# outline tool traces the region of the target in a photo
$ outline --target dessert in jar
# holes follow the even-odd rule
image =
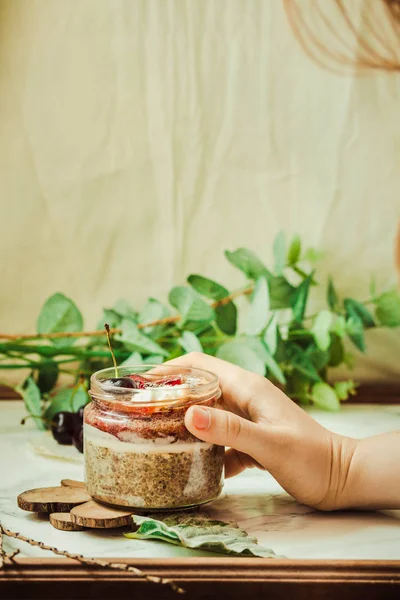
[[[205,406],[220,407],[221,394],[217,377],[211,373],[197,369],[165,365],[153,366],[146,365],[139,367],[119,367],[117,379],[113,369],[105,369],[92,374],[90,391],[91,401],[84,410],[84,435],[85,479],[87,491],[94,499],[107,504],[149,510],[164,510],[196,506],[213,500],[220,494],[223,483],[224,448],[198,440],[185,428],[184,419],[187,410],[193,403]]]

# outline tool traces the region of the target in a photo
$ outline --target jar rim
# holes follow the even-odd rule
[[[144,364],[140,365],[130,365],[118,367],[118,376],[122,377],[131,374],[148,375],[150,371],[153,376],[184,375],[199,376],[204,381],[188,389],[188,394],[183,397],[180,395],[176,397],[146,400],[134,399],[138,395],[146,390],[133,388],[106,386],[101,382],[115,376],[115,369],[111,367],[94,372],[89,380],[91,385],[89,393],[92,399],[109,402],[111,405],[115,402],[122,405],[140,407],[176,405],[177,403],[181,405],[196,402],[200,402],[215,395],[219,390],[219,378],[213,373],[203,369],[176,364],[172,365],[164,364]],[[154,388],[146,388],[154,391],[155,395],[168,391],[172,396],[174,391],[183,390],[179,387],[165,385]]]

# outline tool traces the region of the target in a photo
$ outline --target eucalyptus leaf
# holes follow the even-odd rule
[[[274,240],[273,245],[273,251],[275,264],[274,265],[274,270],[277,275],[281,275],[286,265],[286,242],[285,233],[282,231],[277,234]]]
[[[217,521],[197,513],[193,515],[186,513],[182,514],[178,513],[167,517],[157,515],[156,517],[148,516],[132,515],[133,522],[136,527],[135,531],[123,534],[128,538],[133,539],[162,541],[187,548],[231,555],[253,557],[272,558],[276,556],[273,550],[260,546],[255,538],[250,536],[235,524]]]
[[[280,363],[284,362],[291,366],[296,372],[311,381],[320,382],[321,378],[312,361],[305,353],[301,346],[293,342],[286,342],[283,349],[280,352],[281,356],[279,356],[279,345],[278,347],[278,351],[275,357]]]
[[[301,322],[303,320],[306,308],[311,280],[313,275],[309,275],[295,290],[291,298],[291,304],[295,321]]]
[[[253,336],[247,336],[240,341],[244,344],[254,352],[264,363],[268,370],[268,374],[270,375],[280,383],[285,384],[286,380],[284,375],[279,365],[272,355],[269,350],[261,340],[259,337]]]
[[[29,376],[22,385],[17,388],[17,391],[22,395],[25,407],[29,414],[34,417],[34,421],[38,428],[42,430],[46,430],[46,426],[42,419],[36,417],[41,416],[41,394],[39,389],[35,382],[31,376]]]
[[[213,308],[208,304],[191,288],[179,286],[172,289],[169,295],[169,303],[178,310],[181,316],[181,326],[188,322],[210,322],[214,319],[215,315]]]
[[[346,316],[355,319],[359,319],[365,328],[370,328],[375,326],[375,322],[371,314],[365,306],[361,303],[355,300],[348,298],[344,298],[344,307],[346,312]]]
[[[142,359],[143,360],[143,364],[154,365],[162,364],[164,362],[165,358],[164,356],[160,355],[149,355]],[[172,356],[172,355],[168,357],[171,359],[175,357],[176,356]],[[178,353],[177,356],[181,355],[181,353]]]
[[[60,390],[56,395],[51,398],[51,402],[45,412],[45,417],[49,422],[59,411],[76,412],[88,403],[90,399],[85,389],[81,385],[76,388],[71,388]]]
[[[334,323],[331,328],[331,333],[335,333],[338,337],[343,338],[346,334],[347,331],[346,326],[346,321],[344,317],[340,315],[336,319]]]
[[[300,257],[301,251],[301,243],[300,239],[298,235],[295,235],[292,239],[289,248],[287,256],[287,262],[289,266],[291,266],[295,265],[298,261]]]
[[[340,410],[340,403],[338,398],[335,392],[330,385],[324,382],[320,382],[313,385],[311,393],[312,400],[317,407],[330,411],[335,412]]]
[[[140,353],[136,351],[132,353],[131,353],[129,357],[127,357],[124,361],[119,364],[120,367],[131,366],[129,365],[135,366],[142,365],[143,363],[143,359]]]
[[[56,293],[47,299],[40,312],[37,323],[37,329],[38,333],[44,334],[62,332],[78,332],[83,330],[83,318],[78,308],[72,300],[61,293]],[[56,346],[66,346],[74,344],[75,338],[54,338],[50,341]]]
[[[225,297],[229,295],[229,291],[226,288],[212,280],[199,275],[192,274],[187,279],[188,283],[200,294],[208,298],[216,300],[220,300]]]
[[[400,294],[396,291],[389,291],[382,294],[376,299],[375,306],[376,306],[375,313],[377,319],[381,325],[392,328],[400,326]]]
[[[293,286],[282,276],[273,276],[268,274],[266,275],[269,288],[270,302],[270,307],[272,310],[276,310],[290,307],[294,292],[295,293],[296,288]]]
[[[316,343],[320,350],[324,351],[328,349],[331,341],[331,337],[329,332],[332,320],[332,313],[327,310],[321,310],[317,315],[314,320],[313,325],[311,330]]]
[[[199,340],[195,334],[189,331],[184,331],[178,341],[182,347],[187,353],[194,352],[202,352],[203,350],[202,346]]]
[[[50,391],[55,385],[58,379],[59,371],[58,365],[55,361],[51,360],[46,360],[39,368],[36,383],[42,395]]]
[[[123,343],[125,347],[132,352],[138,351],[136,352],[147,354],[159,354],[165,356],[169,353],[156,342],[147,336],[138,329],[137,325],[130,320],[124,319],[121,325],[122,333],[116,336],[117,340]]]
[[[365,352],[366,349],[363,324],[361,320],[357,317],[352,316],[346,320],[346,328],[347,334],[353,343],[361,352]]]
[[[257,281],[252,296],[247,321],[247,325],[246,332],[250,335],[258,335],[266,326],[269,319],[269,294],[268,285],[265,277],[260,277]]]
[[[276,312],[272,317],[264,333],[263,338],[264,342],[266,345],[272,357],[275,353],[277,348],[278,338],[277,340],[278,324],[278,318]]]
[[[265,266],[257,256],[251,251],[245,248],[240,248],[234,252],[225,251],[225,255],[229,262],[239,269],[250,279],[256,280],[261,276],[265,275],[269,272]]]
[[[335,311],[339,302],[337,293],[334,286],[333,282],[331,278],[329,278],[328,283],[327,298],[328,304],[332,311]]]
[[[334,389],[337,396],[341,401],[345,401],[352,395],[356,395],[356,383],[352,380],[348,380],[346,381],[339,381],[334,384]]]
[[[146,303],[138,317],[138,322],[141,324],[145,324],[160,320],[170,316],[171,312],[168,307],[156,299],[152,298],[148,298]],[[167,325],[160,324],[147,327],[141,330],[153,339],[156,339],[162,335]]]
[[[330,358],[329,359],[329,367],[337,367],[343,362],[344,358],[344,350],[343,343],[340,337],[336,333],[331,333],[331,343],[329,349]]]
[[[122,298],[119,298],[113,307],[112,310],[117,313],[120,317],[131,320],[136,321],[138,316],[137,312],[136,312],[128,301]]]
[[[216,306],[215,308],[216,322],[218,326],[222,332],[228,335],[235,335],[237,328],[237,308],[233,301],[225,304]]]
[[[250,371],[257,373],[264,376],[266,371],[265,362],[252,349],[247,346],[245,342],[238,340],[234,340],[225,343],[219,347],[216,353],[216,356],[221,359],[232,363]]]

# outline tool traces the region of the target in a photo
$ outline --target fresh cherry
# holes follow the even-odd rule
[[[123,388],[132,388],[132,389],[137,387],[133,381],[130,377],[123,377],[119,378],[113,378],[107,379],[102,381],[103,385],[114,387]]]
[[[72,436],[75,430],[75,423],[74,414],[66,411],[62,411],[55,414],[52,420],[51,425],[51,429],[53,437],[57,442],[63,445],[72,445]]]
[[[132,381],[134,384],[134,388],[140,389],[144,389],[149,383],[149,381],[143,377],[137,374],[132,374],[128,376]]]
[[[83,430],[82,425],[80,429],[75,431],[72,437],[72,442],[73,444],[77,449],[80,453],[83,453],[83,446],[84,448],[83,439]]]

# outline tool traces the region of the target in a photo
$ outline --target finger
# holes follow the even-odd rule
[[[259,391],[261,385],[264,395],[270,386],[271,391],[276,389],[274,385],[263,377],[220,359],[198,352],[193,352],[167,362],[164,364],[198,368],[207,370],[217,375],[223,395],[224,403],[229,410],[243,414],[247,413],[250,399],[256,395]]]
[[[225,452],[225,477],[228,478],[235,476],[243,471],[248,468],[252,468],[259,465],[248,455],[238,451],[232,448],[231,448]]]
[[[201,440],[223,446],[227,446],[239,451],[250,455],[256,457],[260,450],[263,444],[263,431],[260,427],[249,421],[231,412],[219,409],[201,406],[191,406],[187,411],[185,417],[185,424],[188,430],[194,435]]]

